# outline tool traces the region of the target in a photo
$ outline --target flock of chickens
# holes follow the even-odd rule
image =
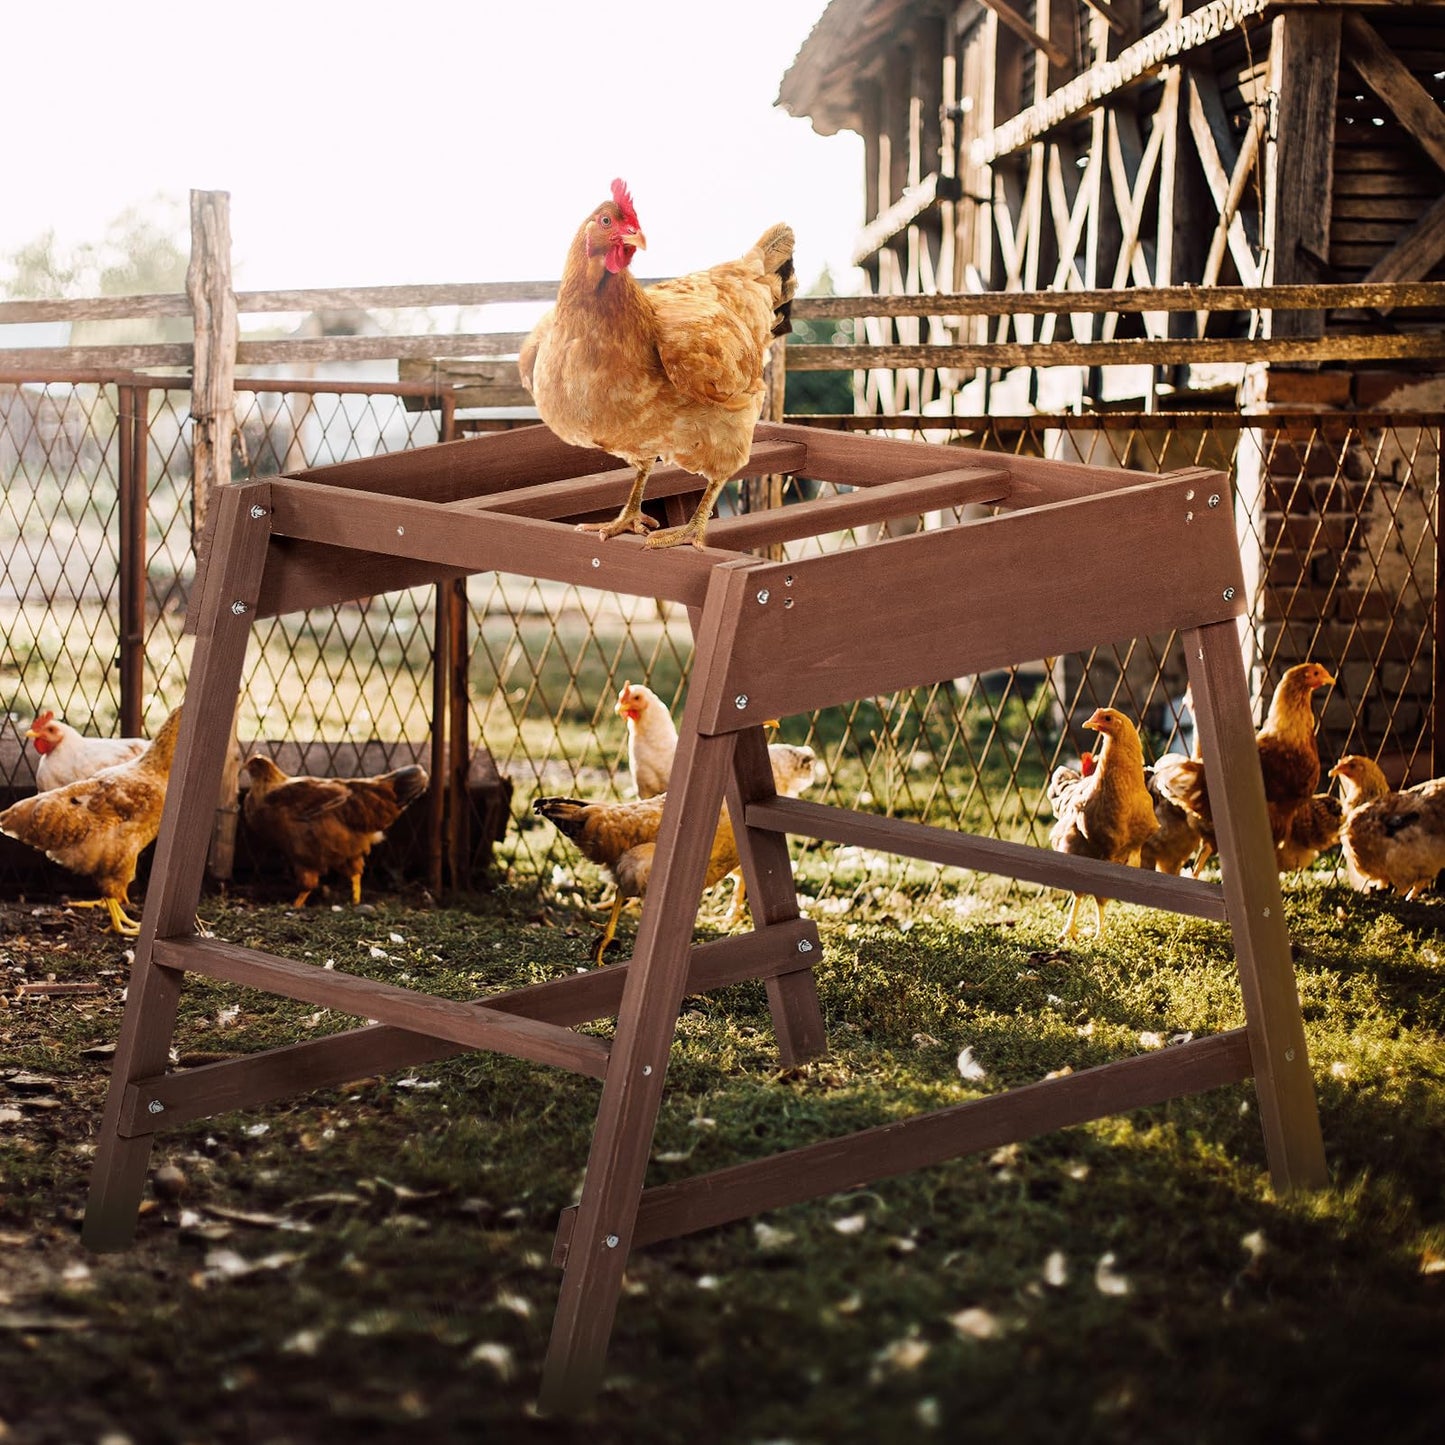
[[[112,931],[130,937],[139,933],[128,896],[140,854],[157,836],[181,720],[180,707],[169,715],[153,739],[88,737],[43,711],[25,734],[37,750],[36,793],[0,813],[0,831],[44,853],[49,859],[96,884],[100,898],[71,902],[72,907],[105,907]],[[294,906],[301,906],[326,872],[337,871],[350,878],[352,902],[360,900],[360,882],[367,853],[429,782],[423,769],[413,766],[372,778],[344,779],[288,776],[259,753],[245,763],[251,781],[242,806],[249,830],[288,860],[301,889]]]
[[[633,255],[646,244],[628,187],[615,179],[610,196],[584,219],[568,249],[556,302],[521,345],[518,371],[544,422],[560,439],[620,456],[635,469],[630,495],[615,519],[581,524],[605,538],[638,533],[648,547],[705,546],[706,527],[721,487],[746,463],[764,398],[764,364],[771,341],[791,330],[794,236],[787,224],[774,225],[739,259],[643,289],[629,271]],[[1321,770],[1310,697],[1334,678],[1320,665],[1306,662],[1284,674],[1257,739],[1279,868],[1300,869],[1338,841],[1356,888],[1391,887],[1414,899],[1445,865],[1445,778],[1394,793],[1373,761],[1352,754],[1329,771],[1340,780],[1340,799],[1316,792]],[[87,739],[44,712],[27,733],[40,754],[37,794],[0,813],[0,829],[95,882],[115,932],[139,932],[126,910],[138,855],[156,836],[181,715],[176,710],[152,741]],[[1179,873],[1190,861],[1196,875],[1215,848],[1202,760],[1169,754],[1146,768],[1137,728],[1120,711],[1104,707],[1084,723],[1104,738],[1099,753],[1054,772],[1047,792],[1057,818],[1050,841],[1056,851]],[[248,760],[244,815],[251,830],[290,861],[299,887],[298,908],[331,870],[347,876],[356,903],[367,852],[429,783],[419,766],[361,780],[288,776],[259,754]],[[627,721],[636,800],[604,804],[548,796],[533,804],[591,860],[607,868],[618,886],[596,960],[613,940],[623,903],[646,893],[678,733],[664,705],[647,688],[623,687],[616,709]],[[688,523],[661,531],[642,509],[646,482],[657,461],[673,462],[705,480],[703,496]],[[794,796],[814,780],[812,750],[773,744],[770,755],[778,791]],[[707,874],[709,887],[739,868],[736,844],[725,808],[719,817]],[[1063,934],[1076,937],[1082,900],[1075,894]],[[732,917],[739,917],[744,893],[738,879]],[[1096,897],[1096,932],[1102,931],[1104,902]]]
[[[1340,845],[1351,885],[1362,891],[1391,888],[1414,900],[1445,866],[1445,779],[1433,779],[1402,792],[1391,790],[1379,765],[1360,754],[1343,756],[1328,773],[1340,781],[1340,798],[1315,791],[1322,774],[1311,698],[1317,688],[1335,683],[1331,673],[1315,662],[1288,668],[1274,692],[1267,717],[1256,738],[1277,865],[1282,873],[1306,867],[1328,848]],[[1115,708],[1101,708],[1083,724],[1104,738],[1099,753],[1084,755],[1079,768],[1060,766],[1052,774],[1047,795],[1057,818],[1049,839],[1055,851],[1178,874],[1189,863],[1196,877],[1216,847],[1204,767],[1200,758],[1166,754],[1147,767],[1136,725]],[[1075,894],[1062,937],[1076,938],[1082,898]],[[1096,934],[1102,932],[1104,899],[1095,898]]]

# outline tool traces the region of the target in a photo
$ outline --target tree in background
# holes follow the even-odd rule
[[[790,372],[786,376],[785,412],[791,414],[850,414],[853,410],[853,381],[851,371]],[[853,320],[819,321],[795,319],[788,340],[789,344],[810,345],[852,345],[854,337]],[[807,294],[813,296],[831,296],[835,294],[831,273],[825,268],[815,285]]]

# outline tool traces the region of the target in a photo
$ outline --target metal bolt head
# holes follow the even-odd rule
[[[1293,1062],[1295,1058],[1295,1049],[1289,1049],[1285,1051],[1284,1057],[1286,1062]]]
[[[745,694],[737,694],[734,700],[735,707],[739,710],[745,710],[749,702],[749,697]]]
[[[245,601],[237,600],[231,604],[231,612],[238,616],[245,615],[249,610],[248,605]]]
[[[615,1234],[610,1234],[605,1237],[604,1242],[607,1248],[612,1249],[617,1248],[620,1242],[619,1236]]]
[[[756,595],[757,602],[761,605],[766,605],[769,600],[770,594],[767,589],[760,589]]]
[[[253,504],[249,509],[249,516],[254,520],[258,520],[262,518],[266,515],[266,509],[258,504]]]
[[[591,559],[591,566],[595,569],[600,567],[600,557],[595,557]]]
[[[1223,599],[1226,601],[1232,601],[1236,594],[1234,587],[1226,587],[1223,592]]]
[[[148,1103],[147,1108],[148,1112],[153,1115],[158,1115],[164,1111],[164,1106],[161,1101],[153,1099]]]
[[[652,1065],[643,1065],[641,1071],[642,1075],[646,1077],[651,1075],[653,1071]]]
[[[1219,494],[1211,494],[1207,503],[1210,508],[1216,508],[1220,505],[1221,498]]]
[[[813,951],[813,944],[809,939],[803,938],[798,941],[797,946],[797,952],[804,954]]]
[[[396,530],[398,536],[404,536],[404,526],[398,526]]]

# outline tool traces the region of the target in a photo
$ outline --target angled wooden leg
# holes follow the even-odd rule
[[[133,1082],[166,1072],[183,976],[152,961],[154,940],[192,933],[218,788],[269,540],[269,486],[263,482],[222,486],[215,497],[215,530],[179,734],[108,1095],[100,1127],[82,1236],[90,1249],[122,1249],[132,1237],[150,1153],[151,1136],[126,1121],[127,1094]]]
[[[762,729],[754,727],[739,733],[726,797],[757,931],[774,924],[799,918],[791,860],[785,835],[741,825],[747,803],[771,798],[777,793]],[[818,961],[818,940],[805,938],[790,946],[799,950],[799,969],[766,979],[766,988],[782,1066],[789,1068],[826,1053],[826,1034],[812,966]]]
[[[693,931],[716,826],[732,764],[734,735],[699,735],[696,724],[709,673],[728,652],[741,594],[727,587],[723,568],[714,570],[698,636],[699,641],[652,872],[618,1018],[544,1368],[539,1402],[545,1411],[569,1412],[591,1399],[599,1384],[634,1227],[678,1014],[684,994]]]
[[[1235,949],[1259,1105],[1272,1181],[1278,1191],[1322,1187],[1328,1180],[1316,1100],[1307,1051],[1248,694],[1235,622],[1225,621],[1183,634],[1215,830],[1226,905]]]

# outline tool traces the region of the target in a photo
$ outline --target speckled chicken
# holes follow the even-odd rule
[[[1090,771],[1056,768],[1047,793],[1058,820],[1050,834],[1051,848],[1061,853],[1132,865],[1140,864],[1143,847],[1158,827],[1154,804],[1145,781],[1142,748],[1136,726],[1116,708],[1101,708],[1081,725],[1101,733],[1103,740],[1096,764]],[[1082,896],[1075,892],[1061,937],[1076,938]],[[1095,896],[1096,936],[1102,933],[1105,899]]]
[[[1361,755],[1346,755],[1329,772],[1340,780],[1344,818],[1339,837],[1350,883],[1360,892],[1388,887],[1412,900],[1430,887],[1445,864],[1445,778],[1431,780],[1402,791],[1391,790],[1383,770],[1373,761]]]
[[[1338,843],[1343,822],[1343,808],[1340,800],[1328,793],[1315,793],[1291,816],[1286,837],[1276,845],[1277,864],[1281,872],[1297,871],[1308,867],[1324,852]]]
[[[78,780],[19,801],[0,814],[0,831],[41,851],[54,862],[95,882],[102,896],[96,900],[70,901],[70,907],[103,907],[108,911],[110,930],[130,937],[139,933],[139,925],[127,915],[128,889],[134,878],[139,855],[157,836],[180,724],[181,709],[173,711],[142,754]]]
[[[552,822],[590,861],[608,869],[617,886],[610,914],[593,958],[598,965],[615,935],[622,908],[627,899],[646,896],[667,794],[659,794],[647,799],[622,802],[588,802],[575,798],[545,797],[535,799],[532,810]],[[768,750],[778,794],[796,797],[813,782],[816,758],[810,747],[774,743]],[[737,846],[730,820],[724,807],[715,832],[704,881],[705,891],[740,866]],[[740,911],[740,901],[735,893],[735,903]]]

